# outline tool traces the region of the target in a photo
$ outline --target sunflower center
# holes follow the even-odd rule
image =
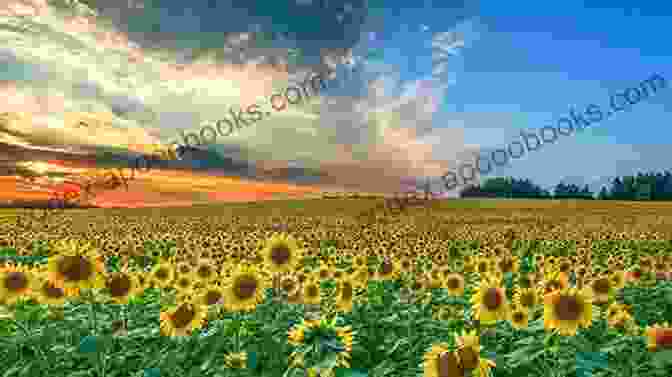
[[[24,273],[16,271],[17,272],[12,272],[8,273],[5,282],[5,287],[10,291],[18,291],[23,289],[28,286],[28,280]]]
[[[64,256],[61,260],[58,266],[59,271],[68,281],[82,281],[87,279],[93,274],[93,267],[87,259],[81,256]]]
[[[516,312],[513,314],[513,318],[514,322],[521,322],[523,321],[525,317],[524,313],[520,312]]]
[[[237,279],[235,287],[235,295],[238,299],[243,300],[252,298],[255,294],[257,290],[258,285],[257,280],[252,276],[246,275]]]
[[[110,291],[111,296],[116,297],[125,296],[129,292],[131,287],[131,281],[127,276],[121,275],[112,278],[108,283],[108,287]]]
[[[42,292],[46,297],[51,298],[59,298],[64,296],[65,294],[64,290],[60,288],[56,287],[52,284],[48,282],[44,284],[42,288]]]
[[[573,321],[578,319],[582,313],[583,309],[578,299],[573,296],[561,295],[558,299],[555,305],[554,310],[557,318],[562,321]]]
[[[312,284],[307,288],[307,292],[306,292],[308,297],[315,297],[319,296],[319,292],[320,293],[318,288],[317,285],[313,284]]]
[[[469,347],[459,348],[458,353],[462,366],[466,369],[473,369],[477,367],[479,360],[479,356],[477,352],[473,348]]]
[[[207,292],[205,296],[205,300],[207,305],[214,305],[218,303],[222,297],[221,293],[212,290]]]
[[[498,289],[494,288],[489,288],[483,296],[483,303],[485,307],[489,310],[495,310],[499,308],[502,303],[503,299]]]
[[[329,271],[327,268],[324,268],[319,271],[319,275],[321,279],[326,279],[330,276]]]
[[[439,355],[437,364],[438,374],[437,372],[438,377],[445,377],[462,376],[462,372],[459,366],[457,358],[455,354],[451,352],[444,352],[440,355]]]
[[[512,271],[513,267],[513,260],[509,258],[504,258],[499,264],[500,270],[505,273],[508,272]]]
[[[478,272],[483,273],[487,272],[488,270],[488,265],[485,263],[482,262],[478,264]]]
[[[235,369],[241,369],[243,366],[243,360],[240,360],[242,359],[235,357],[237,358],[233,358],[230,362],[231,367]]]
[[[596,280],[594,284],[593,283],[593,288],[597,294],[605,294],[609,293],[610,289],[610,285],[609,280],[605,278],[601,278],[601,279]]]
[[[206,265],[201,265],[197,270],[197,275],[201,278],[208,278],[211,276],[211,272],[212,272],[210,267]]]
[[[450,289],[456,289],[460,287],[460,280],[456,277],[452,277],[447,280],[447,287]]]
[[[284,244],[280,244],[275,246],[271,249],[271,259],[275,265],[283,265],[289,262],[291,256],[291,252],[288,246]]]
[[[292,279],[287,279],[283,281],[282,285],[282,289],[287,292],[291,292],[295,289],[296,285],[295,281]]]
[[[187,274],[192,271],[191,270],[190,266],[186,265],[187,264],[182,264],[179,268],[179,272],[182,274]]]
[[[178,287],[182,289],[186,289],[190,287],[191,287],[191,280],[185,277],[178,279],[177,284]]]
[[[350,300],[353,296],[353,289],[352,285],[348,282],[344,282],[342,285],[342,290],[341,295],[342,299],[346,300]]]
[[[169,274],[167,270],[163,268],[157,270],[155,275],[157,279],[162,280],[166,280],[169,276]]]
[[[520,301],[521,305],[525,307],[529,307],[533,306],[535,302],[535,298],[534,294],[530,293],[526,293],[522,295],[521,296]]]
[[[196,312],[188,305],[181,305],[172,315],[172,321],[174,327],[180,329],[185,327],[192,321],[195,316]]]

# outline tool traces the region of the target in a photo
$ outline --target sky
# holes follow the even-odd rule
[[[342,189],[370,192],[398,192],[429,176],[433,191],[445,191],[441,176],[472,160],[475,153],[487,153],[515,141],[522,129],[533,132],[566,116],[571,108],[582,109],[593,103],[607,109],[611,95],[639,85],[655,73],[671,81],[672,51],[663,42],[672,7],[653,1],[568,1],[556,4],[521,1],[512,4],[493,1],[346,1],[324,0],[258,1],[166,1],[114,0],[85,1],[9,0],[0,4],[0,162],[5,176],[0,179],[4,200],[46,196],[65,176],[81,176],[102,168],[91,159],[109,149],[131,157],[184,143],[179,132],[195,132],[230,116],[229,111],[260,103],[264,119],[214,140],[135,179],[128,189],[109,190],[95,197],[95,204],[105,206],[178,205],[215,201],[258,200]],[[616,176],[666,168],[672,90],[668,87],[591,127],[530,152],[489,174],[527,178],[547,188],[561,181],[589,185],[595,190]],[[313,75],[328,77],[327,87],[278,112],[271,105],[271,97]],[[43,177],[27,181],[17,175],[17,168],[34,170]]]

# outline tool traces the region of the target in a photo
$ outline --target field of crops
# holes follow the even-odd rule
[[[293,376],[447,377],[472,376],[602,376],[672,377],[672,204],[575,201],[438,201],[401,212],[389,212],[373,199],[332,199],[164,209],[67,210],[51,214],[22,210],[0,212],[0,376],[126,377]]]

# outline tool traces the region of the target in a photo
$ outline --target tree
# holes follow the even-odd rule
[[[602,187],[599,194],[598,195],[598,199],[601,200],[608,200],[610,199],[609,194],[605,186],[602,186]]]
[[[584,185],[583,189],[580,192],[580,197],[583,199],[593,199],[593,192],[591,192],[588,186],[589,185]]]

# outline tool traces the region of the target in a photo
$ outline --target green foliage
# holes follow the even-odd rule
[[[62,319],[54,319],[57,310],[31,301],[21,301],[9,311],[0,312],[0,350],[0,365],[5,366],[3,376],[138,376],[150,377],[217,376],[304,376],[299,368],[290,368],[288,358],[293,351],[304,352],[308,363],[325,370],[336,366],[334,355],[345,346],[328,331],[309,336],[306,342],[314,345],[295,348],[287,343],[287,331],[303,319],[305,307],[272,300],[270,293],[253,313],[240,314],[220,312],[203,328],[182,339],[159,336],[159,314],[164,293],[152,288],[126,305],[90,304],[96,296],[85,295],[64,305]],[[467,274],[465,294],[461,297],[450,297],[441,289],[432,290],[428,300],[401,300],[402,284],[398,281],[371,281],[365,291],[357,292],[358,302],[351,312],[334,317],[336,326],[351,326],[355,335],[350,368],[335,368],[336,377],[422,376],[422,356],[434,343],[445,342],[454,347],[454,335],[479,326],[472,316],[468,300],[474,291],[474,276]],[[562,337],[543,328],[543,308],[539,307],[532,314],[532,320],[526,329],[515,330],[506,322],[500,322],[488,329],[481,328],[482,355],[496,362],[493,376],[557,377],[579,376],[588,372],[597,377],[635,376],[640,377],[668,377],[672,351],[648,352],[644,337],[608,327],[605,320],[597,309],[593,325],[572,337]],[[627,285],[617,297],[617,301],[632,305],[635,322],[642,327],[672,319],[672,281],[659,281],[647,286]],[[533,269],[534,254],[560,255],[571,253],[575,246],[572,242],[534,240],[513,242],[515,253],[521,256],[521,271]],[[632,257],[657,252],[670,244],[662,241],[636,242],[605,240],[593,244],[593,253],[600,265],[605,255],[626,250]],[[451,258],[458,259],[473,254],[479,245],[473,242],[455,241],[448,245]],[[247,367],[241,371],[227,369],[223,361],[226,354],[247,351]],[[145,253],[152,258],[160,258],[171,253],[175,245],[162,241],[147,243]],[[446,306],[463,309],[459,316],[446,320],[435,319],[434,308]],[[324,281],[321,287],[327,296],[335,287],[334,281]],[[0,255],[17,258],[16,249],[0,249]],[[514,285],[518,274],[504,276],[507,288]],[[337,252],[336,245],[323,242],[325,254]],[[115,331],[113,324],[124,318],[125,332]],[[36,243],[35,251],[48,255],[49,251]],[[110,270],[116,268],[118,261],[111,259],[108,264]],[[418,265],[428,264],[428,259],[419,258]],[[372,266],[380,261],[370,260]]]

